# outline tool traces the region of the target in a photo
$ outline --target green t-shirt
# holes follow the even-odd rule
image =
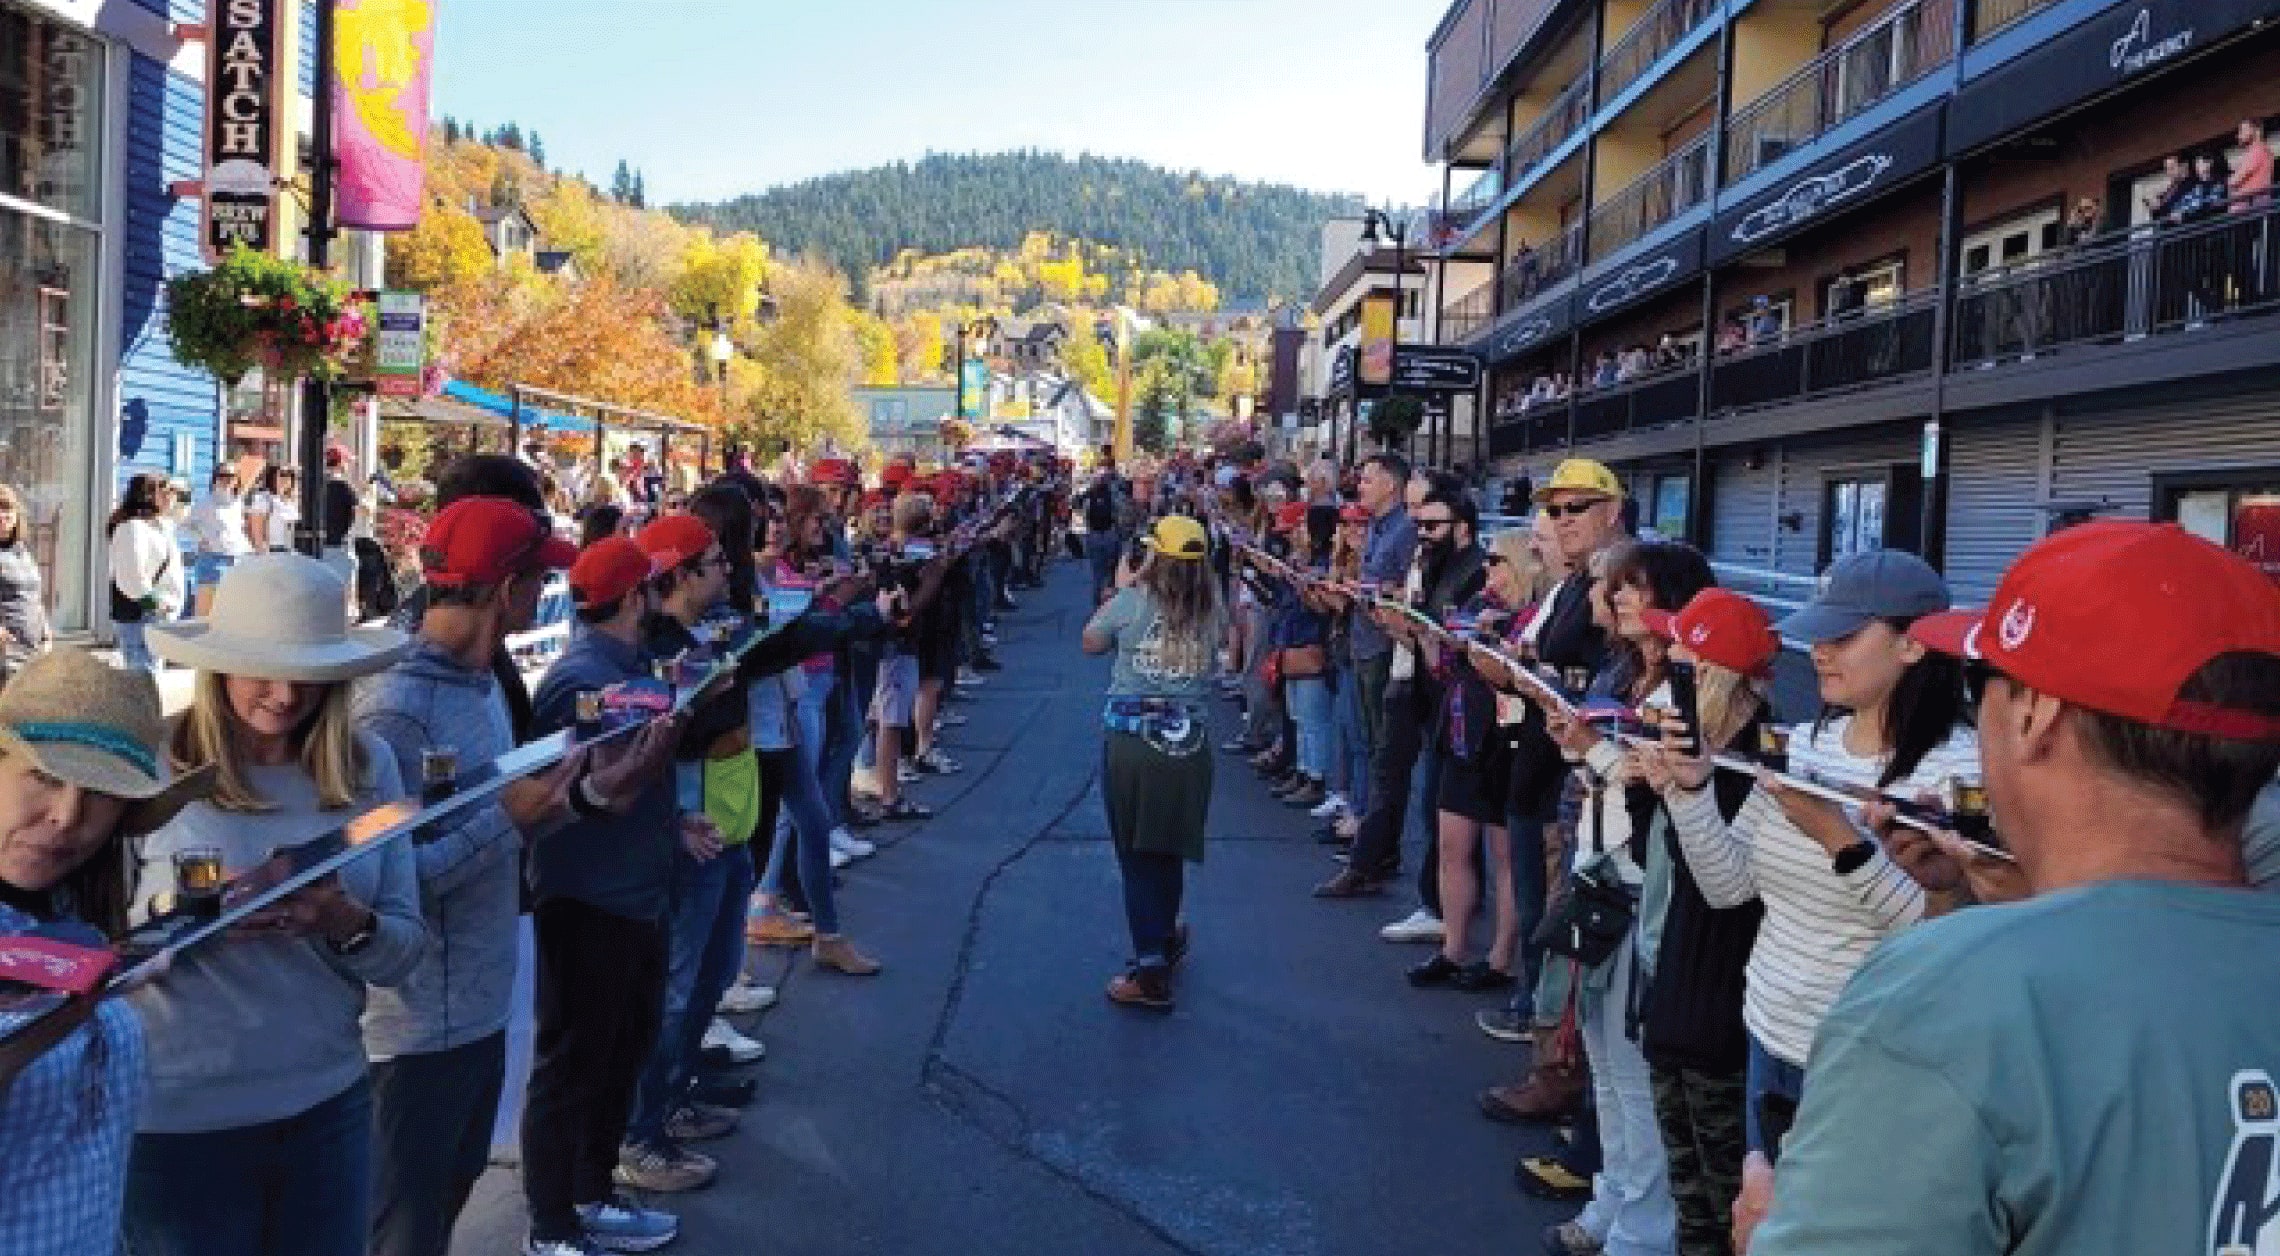
[[[2280,895],[2152,882],[2115,882],[2008,905],[1972,908],[1895,935],[1861,966],[1820,1028],[1809,1061],[1804,1101],[1779,1163],[1773,1213],[1754,1238],[1751,1256],[2148,1256],[2280,1254]]]
[[[1112,639],[1115,643],[1109,695],[1121,697],[1201,697],[1207,692],[1221,638],[1223,619],[1215,609],[1199,641],[1168,651],[1155,602],[1142,587],[1123,588],[1096,612],[1085,631]]]

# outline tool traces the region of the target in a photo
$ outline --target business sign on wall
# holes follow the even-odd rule
[[[209,259],[216,259],[238,244],[259,252],[273,252],[279,240],[278,183],[287,128],[284,110],[288,68],[284,60],[284,0],[214,0],[209,9],[207,87],[205,104],[202,245]]]
[[[1723,206],[1712,226],[1709,254],[1712,266],[1771,243],[1832,214],[1847,211],[1898,186],[1936,163],[1940,153],[1942,106],[1934,103],[1846,147],[1783,175],[1762,191]]]
[[[1393,296],[1370,295],[1361,301],[1360,331],[1357,375],[1360,383],[1371,386],[1382,386],[1391,382],[1394,356],[1395,304]]]
[[[1588,276],[1583,283],[1583,319],[1588,322],[1614,313],[1667,290],[1701,272],[1703,252],[1700,231],[1691,230],[1623,266]]]
[[[1499,322],[1482,343],[1484,357],[1491,365],[1499,365],[1543,346],[1569,330],[1573,323],[1573,294],[1562,293],[1559,297],[1524,308]]]
[[[378,327],[374,363],[374,378],[377,390],[383,396],[419,396],[426,362],[426,345],[424,296],[415,292],[383,291],[377,298]]]

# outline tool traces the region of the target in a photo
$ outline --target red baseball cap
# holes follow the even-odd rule
[[[880,474],[881,485],[886,488],[899,489],[911,479],[915,472],[915,468],[912,464],[899,461],[894,461],[883,467]]]
[[[1781,646],[1766,613],[1746,597],[1727,589],[1715,587],[1701,589],[1678,614],[1650,608],[1639,613],[1647,628],[1672,641],[1683,643],[1693,654],[1716,665],[1744,675],[1761,675],[1770,667]]]
[[[2280,720],[2263,713],[2179,698],[2193,674],[2222,654],[2245,652],[2280,655],[2280,587],[2243,558],[2170,524],[2101,520],[2067,529],[2036,543],[2012,563],[1985,612],[1952,612],[1919,619],[1909,634],[1939,652],[1985,662],[2020,683],[2069,703],[2156,727],[2235,740],[2280,740]]]
[[[810,483],[816,485],[851,485],[860,483],[860,474],[853,461],[837,458],[827,458],[818,461],[811,466],[809,476]]]
[[[1368,507],[1356,502],[1343,505],[1339,512],[1339,518],[1342,523],[1370,523],[1373,517]]]
[[[1273,525],[1276,530],[1288,531],[1301,526],[1305,521],[1308,507],[1304,501],[1289,501],[1277,506],[1274,515]]]
[[[655,567],[647,553],[633,539],[620,535],[614,535],[596,541],[579,554],[568,575],[574,602],[583,607],[607,605],[631,593],[654,573]]]
[[[579,556],[574,544],[555,535],[549,523],[520,503],[501,497],[470,497],[457,500],[440,512],[428,526],[420,545],[420,558],[427,583],[440,587],[493,584],[517,573],[570,567]]]
[[[710,526],[693,514],[677,513],[663,516],[642,528],[633,538],[639,547],[656,565],[659,571],[669,570],[701,555],[715,543],[716,537]]]

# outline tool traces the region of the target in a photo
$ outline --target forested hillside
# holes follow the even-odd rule
[[[724,231],[754,231],[782,255],[821,253],[850,275],[862,275],[906,252],[945,254],[968,248],[1016,250],[1036,232],[1115,247],[1141,267],[1169,272],[1193,270],[1217,286],[1225,302],[1246,304],[1312,295],[1320,226],[1329,216],[1359,211],[1359,198],[1168,170],[1133,160],[1021,152],[989,155],[930,155],[921,160],[826,176],[715,204],[675,206],[676,216]]]

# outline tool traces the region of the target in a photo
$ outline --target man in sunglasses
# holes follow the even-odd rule
[[[1968,660],[1993,826],[2034,895],[2024,902],[1965,909],[1892,937],[1859,968],[1817,1033],[1798,1120],[1784,1145],[1773,1212],[1756,1234],[1751,1256],[1848,1253],[1990,1254],[2272,1253],[2280,1245],[2280,898],[2249,889],[2241,844],[2245,816],[2280,764],[2280,589],[2249,563],[2174,526],[2110,520],[2049,536],[2014,563],[1985,612],[1926,617],[1910,629],[1920,642]]]

